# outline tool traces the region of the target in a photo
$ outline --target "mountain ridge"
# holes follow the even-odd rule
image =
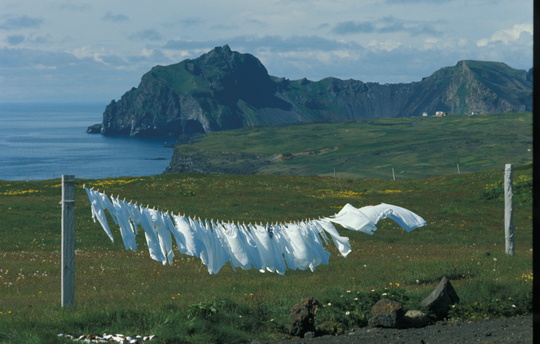
[[[425,112],[433,114],[436,110],[459,114],[474,112],[485,113],[501,113],[532,111],[532,71],[516,70],[503,63],[468,60],[459,61],[455,66],[442,68],[422,80],[409,83],[387,84],[329,77],[318,81],[311,81],[307,79],[293,80],[269,75],[265,67],[255,56],[232,51],[229,46],[217,47],[195,59],[189,59],[167,66],[156,66],[142,76],[139,86],[128,91],[117,101],[113,100],[104,110],[101,134],[108,135],[171,137],[187,137],[197,134],[262,125],[288,124],[319,120],[352,120],[388,117],[401,117],[418,116]]]

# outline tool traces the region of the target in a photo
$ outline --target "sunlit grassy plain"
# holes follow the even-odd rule
[[[461,172],[474,172],[499,168],[500,164],[511,163],[520,165],[531,161],[532,137],[532,112],[505,114],[490,114],[470,116],[454,115],[443,117],[424,117],[382,118],[335,122],[315,122],[292,125],[280,125],[265,127],[253,127],[211,133],[193,144],[176,146],[175,151],[178,156],[195,156],[204,160],[210,165],[209,169],[234,174],[242,174],[252,170],[264,174],[335,176],[346,178],[392,178],[392,168],[399,178],[418,178],[439,176],[457,173],[458,164]],[[322,150],[331,150],[324,155],[304,154]],[[275,161],[276,154],[285,157]],[[265,159],[271,159],[273,163],[265,163]],[[296,154],[302,154],[297,158],[293,158]]]
[[[488,199],[486,192],[503,179],[503,165],[501,169],[431,178],[397,180],[257,175],[248,176],[226,175],[175,174],[136,178],[117,178],[98,180],[76,180],[76,282],[75,306],[71,309],[60,308],[60,205],[61,193],[60,180],[32,181],[0,181],[0,343],[62,343],[67,341],[56,336],[60,333],[92,333],[157,334],[156,343],[248,342],[254,338],[281,338],[287,329],[289,308],[306,297],[313,296],[326,305],[321,312],[321,321],[338,326],[355,325],[346,318],[355,314],[354,295],[363,293],[408,295],[407,307],[414,308],[432,291],[443,276],[448,276],[462,301],[450,314],[455,319],[521,315],[532,313],[532,211],[530,190],[520,194],[515,207],[515,257],[504,254],[503,203],[502,199]],[[252,270],[233,272],[228,264],[216,275],[210,275],[198,259],[177,254],[173,267],[150,260],[142,232],[138,236],[140,250],[134,253],[124,250],[119,232],[115,229],[115,243],[111,243],[98,224],[93,222],[83,184],[141,204],[191,216],[225,221],[256,222],[294,221],[332,215],[348,202],[357,207],[385,202],[407,208],[427,219],[428,226],[406,233],[390,220],[381,221],[374,236],[338,228],[341,234],[351,239],[353,252],[344,259],[331,243],[327,248],[331,253],[330,264],[317,267],[316,271],[287,271],[284,276]],[[514,180],[532,180],[531,164],[515,168]]]

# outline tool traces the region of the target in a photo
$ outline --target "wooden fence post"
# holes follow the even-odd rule
[[[506,164],[505,167],[504,183],[505,211],[504,216],[505,238],[505,253],[509,255],[515,255],[514,238],[513,210],[513,196],[512,173],[512,164]]]
[[[61,307],[70,307],[74,305],[75,273],[75,232],[74,228],[75,218],[75,177],[72,175],[62,175],[62,254],[61,263],[62,267],[61,278]]]

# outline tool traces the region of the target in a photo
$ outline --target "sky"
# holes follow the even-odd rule
[[[295,80],[305,78],[315,81],[328,77],[384,83],[417,82],[441,68],[454,65],[461,60],[478,60],[503,62],[513,68],[529,70],[533,63],[533,0],[195,0],[76,0],[0,0],[0,102],[60,102],[65,103],[86,102],[107,104],[139,84],[142,75],[156,65],[167,65],[198,57],[217,46],[229,45],[232,50],[257,56],[271,75]]]

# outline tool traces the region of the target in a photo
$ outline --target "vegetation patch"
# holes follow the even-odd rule
[[[450,312],[450,321],[526,315],[532,313],[532,194],[529,181],[532,177],[532,165],[526,164],[514,168],[515,192],[519,200],[514,208],[516,256],[505,255],[503,201],[498,197],[485,197],[486,188],[502,181],[504,165],[500,169],[416,179],[367,179],[273,175],[214,175],[190,173],[170,174],[136,178],[109,178],[101,180],[76,180],[76,226],[75,306],[67,310],[60,307],[61,190],[59,179],[40,181],[0,181],[0,211],[2,215],[2,235],[0,239],[0,343],[67,343],[58,333],[100,334],[105,333],[156,334],[155,343],[223,343],[248,342],[254,339],[287,339],[290,308],[306,297],[315,297],[324,305],[317,314],[316,324],[318,333],[343,333],[352,327],[365,326],[371,305],[384,296],[403,303],[408,309],[419,309],[419,302],[432,292],[444,275],[449,278],[461,300]],[[150,260],[143,235],[138,235],[138,252],[125,251],[118,229],[114,228],[115,243],[111,242],[98,224],[92,221],[89,202],[82,184],[138,203],[191,216],[224,221],[255,222],[283,222],[334,215],[346,202],[358,207],[384,202],[404,207],[424,217],[429,225],[407,233],[390,220],[380,221],[374,236],[338,228],[340,234],[351,239],[352,252],[344,259],[333,245],[326,246],[331,254],[329,265],[320,265],[315,272],[288,270],[284,276],[252,270],[235,272],[227,265],[216,275],[210,275],[198,259],[176,253],[172,267]]]

